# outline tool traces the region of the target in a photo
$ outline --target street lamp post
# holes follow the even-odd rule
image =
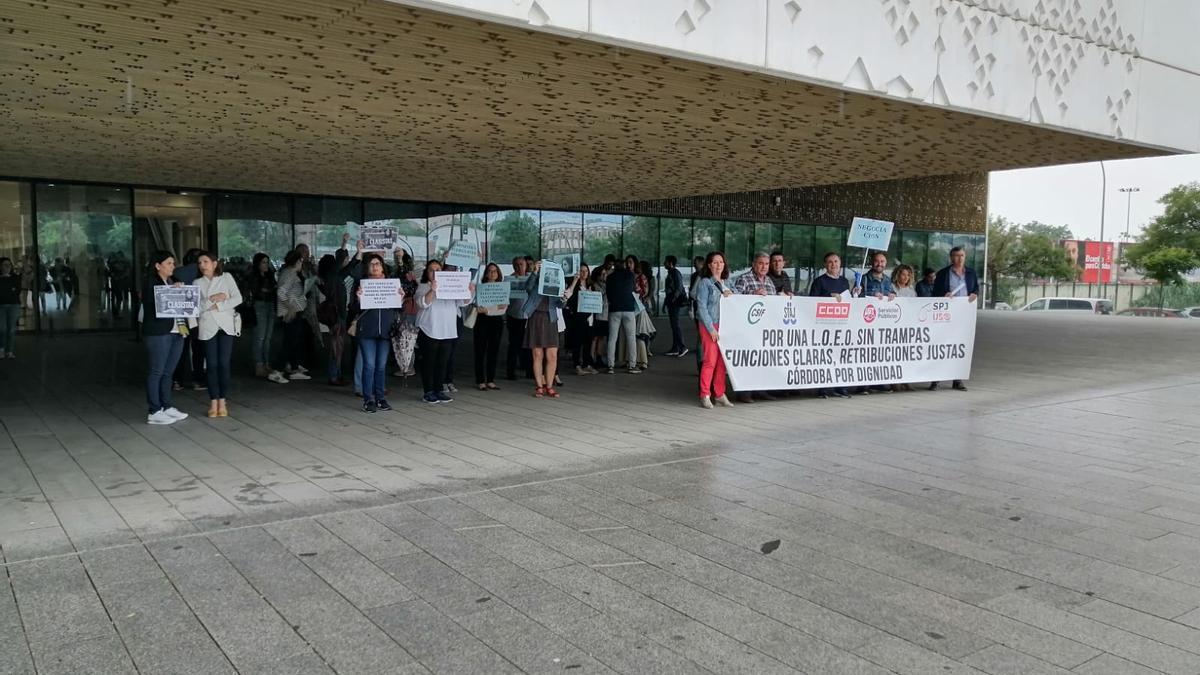
[[[1117,191],[1127,194],[1127,214],[1125,231],[1122,235],[1122,244],[1126,240],[1130,238],[1130,226],[1131,204],[1132,194],[1140,191],[1140,187],[1131,186],[1121,188]],[[1122,261],[1120,256],[1118,256],[1117,267],[1116,273],[1119,274]],[[1123,250],[1118,252],[1123,254]]]

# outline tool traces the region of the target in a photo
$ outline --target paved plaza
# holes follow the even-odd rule
[[[364,416],[348,392],[318,383],[236,382],[229,419],[207,419],[205,392],[183,392],[176,404],[194,416],[169,428],[145,425],[140,345],[121,337],[60,337],[21,341],[18,361],[0,361],[0,541],[7,583],[0,597],[0,673],[781,673],[1198,674],[1200,664],[1200,325],[1196,322],[982,312],[970,391],[912,392],[820,401],[805,396],[705,412],[696,405],[693,359],[655,358],[648,373],[565,377],[562,400],[534,400],[525,381],[485,394],[468,388],[470,357],[460,350],[457,402],[429,407],[392,379],[394,412]]]

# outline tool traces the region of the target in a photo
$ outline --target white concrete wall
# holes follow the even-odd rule
[[[573,36],[806,80],[838,87],[1182,151],[1200,151],[1200,49],[1195,31],[1200,27],[1200,0],[393,0],[400,2]]]

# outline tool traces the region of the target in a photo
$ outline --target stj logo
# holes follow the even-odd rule
[[[764,303],[760,301],[761,302],[756,302],[748,309],[747,320],[750,325],[756,325],[765,315],[766,311]]]
[[[798,323],[798,319],[794,305],[790,301],[784,305],[782,323],[785,325],[793,325]]]
[[[826,302],[822,302],[816,304],[816,319],[847,320],[850,315],[850,303]]]
[[[868,304],[863,311],[863,318],[864,322],[869,324],[874,322],[877,316],[877,310],[874,305]]]

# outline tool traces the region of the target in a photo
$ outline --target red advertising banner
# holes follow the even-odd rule
[[[1089,283],[1111,283],[1113,279],[1114,244],[1110,242],[1082,241],[1078,240],[1065,240],[1061,243],[1069,256],[1081,270],[1080,282]]]

